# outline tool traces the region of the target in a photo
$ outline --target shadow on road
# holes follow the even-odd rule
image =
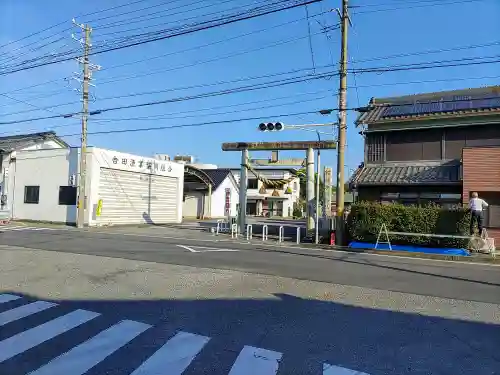
[[[308,253],[307,252],[293,251],[288,251],[282,248],[273,249],[263,248],[258,248],[259,251],[284,253],[288,254],[315,258],[361,265],[380,268],[390,270],[434,277],[452,280],[462,281],[484,285],[500,287],[500,284],[485,281],[447,275],[443,275],[436,273],[418,271],[406,268],[384,265],[386,264],[378,264],[366,258],[361,260],[351,259],[361,253],[351,253],[335,257],[322,255],[314,253],[314,250]]]
[[[330,296],[313,296],[307,299],[285,294],[275,294],[266,299],[226,299],[168,300],[53,300],[61,305],[2,326],[0,341],[77,309],[99,312],[101,316],[40,345],[0,363],[0,375],[18,375],[28,373],[122,320],[128,319],[149,324],[153,326],[91,369],[86,375],[106,374],[111,375],[129,374],[138,367],[179,330],[212,338],[189,366],[184,375],[205,374],[227,374],[244,345],[248,345],[283,353],[277,375],[320,375],[324,362],[375,375],[421,375],[428,374],[451,375],[493,375],[499,373],[500,361],[498,350],[500,343],[500,325],[448,319],[414,314],[360,307],[316,299]],[[24,299],[0,304],[0,312],[27,303]],[[29,300],[36,299],[31,296],[24,296]],[[96,353],[86,353],[91,357]]]
[[[60,251],[72,253],[102,256],[135,260],[151,260],[163,263],[190,265],[200,265],[195,263],[179,261],[179,257],[174,260],[166,251],[161,257],[161,249],[172,245],[176,239],[171,239],[159,237],[136,236],[127,236],[123,241],[118,243],[113,233],[106,234],[88,232],[92,237],[75,236],[75,232],[56,232],[44,233],[38,232],[35,240],[33,236],[27,237],[13,238],[9,241],[3,241],[6,245],[53,251]],[[337,252],[321,252],[314,249],[308,250],[291,247],[267,247],[254,243],[247,245],[236,244],[225,237],[220,241],[215,242],[210,246],[229,249],[237,247],[249,251],[255,251],[316,259],[324,259],[325,261],[346,263],[375,268],[422,276],[435,277],[437,282],[441,279],[452,280],[488,286],[500,287],[500,283],[466,277],[416,270],[417,264],[409,263],[401,265],[388,265],[391,261],[389,256],[378,262],[366,257],[359,259],[354,259],[364,254],[360,252],[353,253]],[[215,266],[208,262],[203,266],[211,268],[232,269],[238,265],[236,264],[232,267],[225,263]],[[192,241],[204,241],[193,236]],[[268,274],[265,268],[257,272]],[[155,258],[151,259],[151,251],[154,251]],[[218,237],[208,237],[210,241]],[[270,273],[274,275],[281,275],[280,273]],[[290,277],[288,273],[281,276]],[[432,294],[433,290],[429,290],[428,294]],[[318,281],[324,281],[320,279],[311,279]],[[235,259],[231,264],[239,260]],[[299,258],[296,264],[300,264]]]

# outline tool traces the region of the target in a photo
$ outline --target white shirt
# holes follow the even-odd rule
[[[482,208],[488,207],[488,205],[483,199],[479,198],[471,198],[469,202],[469,208],[473,211],[481,211],[484,209]]]

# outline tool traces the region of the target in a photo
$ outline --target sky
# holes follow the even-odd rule
[[[331,126],[298,130],[286,126],[337,122],[337,112],[327,117],[318,113],[321,109],[338,107],[338,78],[334,76],[285,85],[262,88],[266,83],[295,76],[310,77],[315,74],[338,71],[340,44],[339,17],[333,9],[340,7],[340,0],[325,0],[318,3],[210,29],[92,56],[91,62],[102,67],[92,75],[90,111],[172,99],[170,103],[107,112],[90,116],[88,124],[89,145],[145,156],[161,153],[171,155],[193,155],[199,162],[216,164],[221,167],[237,167],[241,161],[238,153],[221,151],[222,142],[316,140],[318,129],[322,140],[336,139],[336,130]],[[350,0],[349,70],[462,59],[494,58],[500,56],[500,0]],[[105,0],[0,0],[0,66],[52,53],[81,48],[77,39],[81,39],[81,30],[72,24],[72,19],[92,26],[92,48],[111,46],[115,38],[180,26],[187,23],[219,17],[223,13],[265,4],[263,0]],[[81,111],[80,83],[71,77],[81,78],[81,68],[76,60],[73,60],[0,76],[0,123]],[[348,74],[347,104],[350,109],[366,105],[372,97],[384,97],[500,84],[500,62],[455,67]],[[81,126],[79,118],[58,118],[0,125],[0,136],[54,130],[72,145],[78,146]],[[363,139],[354,123],[357,113],[351,109],[348,114],[346,173],[351,174],[363,159]],[[260,133],[256,128],[261,121],[279,121],[285,124],[285,131],[275,133]],[[247,91],[194,99],[188,97],[242,87],[254,88]],[[322,152],[322,164],[336,169],[336,151]],[[302,152],[283,152],[281,157],[302,157]],[[270,153],[254,152],[250,157],[267,158]],[[161,127],[163,130],[131,131],[135,129]],[[111,132],[116,130],[129,131],[104,134],[91,134],[97,132]],[[56,24],[60,25],[42,33],[38,32]]]

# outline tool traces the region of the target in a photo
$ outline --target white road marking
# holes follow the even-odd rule
[[[177,245],[177,246],[187,250],[194,253],[199,252],[195,250],[190,247],[183,245]]]
[[[43,301],[38,301],[31,303],[8,310],[4,312],[0,313],[0,327],[9,323],[37,313],[58,305],[55,303]]]
[[[253,375],[257,374],[262,375],[274,375],[277,373],[279,366],[279,362],[282,356],[282,353],[249,346],[245,346],[238,356],[229,373],[229,375]]]
[[[27,228],[29,227],[19,226],[13,226],[11,227],[2,227],[3,230],[11,230],[9,231],[22,230]]]
[[[22,297],[14,295],[8,294],[0,294],[0,303],[5,303],[16,300],[21,298]]]
[[[127,320],[125,320],[101,332],[92,338],[79,345],[31,373],[29,375],[83,375],[100,362],[117,350],[151,327],[151,326],[143,323]]]
[[[211,247],[191,246],[180,245],[176,245],[176,246],[187,250],[193,253],[215,252],[239,252],[239,250],[233,249],[212,248]],[[202,249],[200,250],[195,250],[197,249]]]
[[[159,349],[145,362],[140,367],[134,371],[131,375],[181,375],[198,354],[208,342],[211,338],[185,332],[179,332],[174,337],[169,340]]]
[[[369,374],[362,372],[354,370],[352,370],[342,367],[331,365],[330,365],[326,363],[323,366],[323,375],[369,375]]]
[[[99,313],[83,310],[77,310],[70,313],[30,329],[8,338],[0,342],[0,363],[1,363],[23,352],[39,345],[59,335],[85,323],[99,316]]]

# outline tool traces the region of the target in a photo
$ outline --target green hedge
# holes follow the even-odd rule
[[[398,204],[383,204],[368,202],[354,204],[347,219],[347,228],[350,241],[355,241],[371,243],[375,243],[382,223],[386,224],[388,231],[415,233],[469,235],[470,214],[466,209],[459,207],[452,209],[444,209],[436,205],[420,206],[406,206]],[[467,248],[468,239],[434,238],[411,236],[405,236],[389,235],[392,244],[434,247],[450,247]]]

